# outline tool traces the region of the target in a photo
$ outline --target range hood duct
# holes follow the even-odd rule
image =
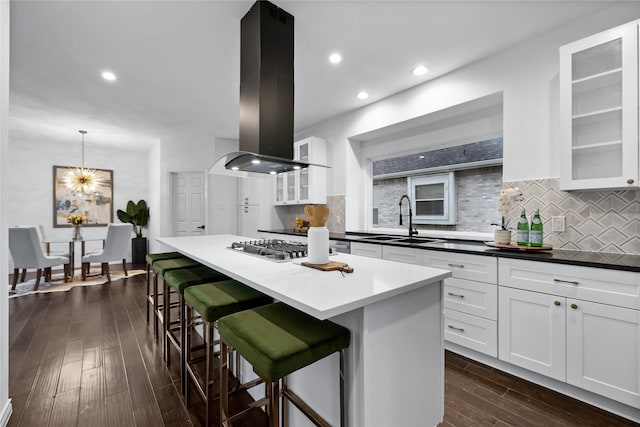
[[[240,151],[226,155],[224,166],[228,169],[259,173],[278,173],[307,167],[312,164],[293,160],[294,94],[294,17],[282,9],[267,1],[257,1],[241,20],[241,57],[239,135],[239,147]]]

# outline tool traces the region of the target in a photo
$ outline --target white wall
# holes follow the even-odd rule
[[[6,1],[0,1],[0,243],[0,260],[9,259],[8,248],[7,214],[8,210],[8,161],[7,157],[8,145],[9,86],[9,34],[10,3]],[[0,425],[6,425],[12,410],[11,402],[8,395],[8,357],[9,353],[8,336],[9,325],[8,304],[8,294],[4,286],[5,291],[0,294]],[[8,277],[7,262],[0,262],[0,277],[4,278],[3,283]]]
[[[70,131],[69,140],[44,139],[36,133],[11,130],[8,152],[8,211],[7,220],[9,225],[43,225],[46,238],[53,240],[68,239],[72,233],[69,228],[53,228],[53,166],[81,166],[81,137],[76,131]],[[133,151],[123,152],[120,148],[116,149],[103,146],[93,146],[89,142],[91,134],[90,129],[85,140],[85,167],[113,170],[113,222],[119,223],[116,213],[117,209],[125,209],[128,201],[149,200],[149,183],[148,179],[149,157],[148,152]],[[103,238],[106,231],[104,227],[84,227],[82,233],[85,238]],[[148,230],[144,229],[143,235],[148,235]]]
[[[565,26],[436,79],[353,112],[310,127],[296,135],[296,139],[312,136],[322,137],[329,141],[329,195],[346,194],[346,230],[356,230],[364,227],[364,215],[362,207],[367,205],[366,173],[361,165],[360,142],[349,142],[350,137],[434,112],[498,92],[503,92],[504,179],[508,181],[552,177],[558,177],[560,168],[558,157],[558,50],[559,46],[640,17],[640,2],[618,2],[607,9]]]

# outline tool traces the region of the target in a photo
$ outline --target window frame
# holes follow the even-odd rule
[[[416,224],[456,225],[456,212],[457,206],[455,186],[455,177],[454,172],[445,173],[411,176],[407,176],[407,189],[411,202],[411,207],[414,214],[413,221]],[[416,187],[422,185],[444,184],[443,215],[418,215],[416,207]]]

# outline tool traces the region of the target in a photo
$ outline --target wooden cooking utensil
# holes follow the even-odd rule
[[[328,217],[330,210],[326,205],[306,205],[304,209],[304,214],[310,222],[311,226],[316,227],[323,227]]]

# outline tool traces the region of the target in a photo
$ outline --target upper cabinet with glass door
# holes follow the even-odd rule
[[[308,168],[283,173],[276,175],[276,196],[275,205],[306,204],[326,204],[326,185],[327,175],[326,168],[312,166]],[[294,143],[294,159],[309,163],[322,164],[326,164],[327,156],[327,149],[325,140],[315,137],[310,137]]]
[[[560,47],[560,116],[561,158],[560,189],[567,190],[618,188],[637,188],[639,175],[638,140],[638,22],[635,21]]]

